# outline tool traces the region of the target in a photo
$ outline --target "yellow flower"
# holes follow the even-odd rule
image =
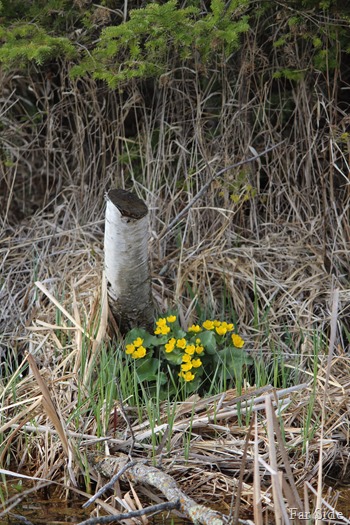
[[[201,339],[199,338],[198,337],[195,341],[197,345],[200,345],[201,343]]]
[[[185,372],[191,370],[193,365],[192,364],[191,362],[187,362],[189,363],[185,363],[181,364],[181,370]]]
[[[202,365],[202,361],[198,358],[199,359],[194,359],[191,361],[192,367],[197,368],[201,366]]]
[[[188,332],[195,332],[197,333],[203,330],[201,328],[199,325],[194,325],[194,324],[188,328]]]
[[[244,341],[240,336],[236,334],[232,334],[231,336],[233,345],[237,348],[241,348],[243,347],[245,342]]]
[[[172,316],[169,316],[165,319],[170,323],[172,323],[176,321],[176,316],[174,315],[170,315]]]
[[[204,350],[204,347],[202,346],[196,346],[195,351],[197,354],[201,354]]]
[[[142,346],[139,349],[139,353],[140,357],[144,357],[146,354],[146,348]]]
[[[225,326],[219,325],[221,326],[216,326],[216,328],[215,329],[218,335],[225,335],[227,331],[227,328]]]
[[[160,318],[156,321],[156,325],[159,327],[165,326],[167,321],[165,318]]]
[[[170,332],[170,327],[169,327],[165,325],[163,326],[159,326],[155,329],[154,333],[156,334],[160,334],[165,335]]]
[[[229,331],[233,330],[234,326],[232,323],[228,323],[224,321],[224,322],[221,323],[221,326],[226,328],[227,331]]]
[[[138,356],[136,357],[141,358],[142,358],[146,355],[146,351],[145,347],[141,346],[140,346],[137,351]]]
[[[139,336],[137,339],[133,341],[134,346],[137,348],[141,346],[143,342],[143,338],[142,340]]]
[[[178,375],[183,378],[186,382],[191,381],[195,378],[195,375],[193,374],[189,371],[185,372],[180,372]]]
[[[185,349],[186,354],[193,355],[195,351],[195,346],[193,345],[187,345]]]
[[[213,321],[214,327],[217,327],[221,325],[221,321],[215,320]]]
[[[186,339],[184,338],[180,339],[178,339],[176,345],[178,348],[185,349],[186,345]]]
[[[175,338],[171,338],[165,346],[165,351],[168,353],[172,352],[174,349],[176,340]]]
[[[134,352],[135,348],[134,344],[129,344],[127,345],[126,346],[126,354],[132,354]]]
[[[207,330],[212,330],[214,328],[214,324],[213,321],[209,320],[205,320],[207,321],[203,322],[202,326]]]
[[[191,361],[191,356],[188,354],[184,354],[182,357],[182,362],[187,363]]]

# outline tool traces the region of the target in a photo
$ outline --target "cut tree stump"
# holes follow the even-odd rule
[[[110,308],[118,324],[120,331],[124,334],[132,328],[136,326],[152,329],[154,321],[154,309],[152,297],[150,271],[148,252],[148,209],[145,203],[133,193],[122,189],[113,189],[106,194],[107,206],[106,211],[104,249],[105,255],[105,270]]]

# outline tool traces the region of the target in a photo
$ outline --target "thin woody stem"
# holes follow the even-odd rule
[[[159,240],[169,233],[178,222],[190,209],[194,204],[205,192],[209,187],[214,180],[221,175],[227,171],[231,169],[236,168],[248,163],[256,160],[267,153],[275,149],[286,141],[281,141],[260,153],[254,156],[224,168],[210,177],[209,179],[194,197],[191,201],[170,223],[160,234],[157,239]]]

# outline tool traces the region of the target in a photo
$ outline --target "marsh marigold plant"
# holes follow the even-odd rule
[[[184,382],[187,386],[187,391],[195,391],[204,379],[209,380],[213,371],[219,367],[225,367],[226,376],[234,378],[238,363],[250,364],[250,359],[242,349],[245,343],[242,337],[236,333],[234,324],[223,321],[206,319],[202,324],[192,324],[185,332],[180,326],[176,315],[170,315],[159,318],[155,323],[154,334],[140,328],[135,328],[127,334],[125,344],[125,354],[136,363],[136,371],[140,381],[158,381],[162,384],[173,384]]]

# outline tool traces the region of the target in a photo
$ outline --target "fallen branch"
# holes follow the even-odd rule
[[[103,495],[107,490],[112,489],[113,486],[127,470],[134,466],[135,466],[136,462],[130,462],[121,467],[120,470],[114,475],[110,481],[98,490],[98,492],[85,503],[83,504],[83,508],[86,508]]]
[[[151,466],[146,465],[141,461],[129,463],[127,472],[122,476],[135,483],[147,484],[157,488],[166,498],[171,503],[176,504],[179,502],[179,509],[184,515],[196,524],[209,525],[223,525],[224,521],[219,513],[211,509],[197,503],[180,490],[176,482],[172,477],[159,469]],[[120,467],[122,458],[118,457],[103,457],[100,461],[94,456],[91,466],[105,478],[112,478],[115,474],[116,467]],[[93,522],[84,522],[84,525],[89,524]]]
[[[109,516],[91,518],[80,523],[77,525],[103,525],[109,523],[117,522],[121,520],[133,518],[140,517],[144,515],[157,513],[180,508],[180,504],[177,500],[177,502],[167,502],[155,505],[147,508],[120,514]]]

